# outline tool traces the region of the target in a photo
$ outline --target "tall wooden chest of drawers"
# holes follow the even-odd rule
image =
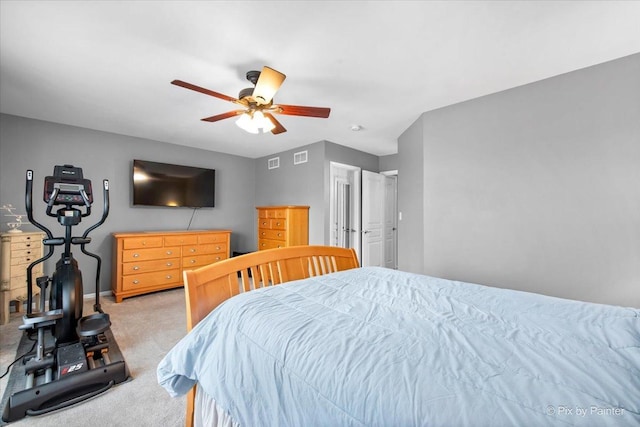
[[[0,287],[0,324],[4,324],[9,320],[10,301],[19,301],[16,310],[20,311],[27,296],[27,267],[34,261],[42,257],[43,253],[42,239],[46,236],[42,232],[22,232],[20,233],[4,233],[0,235],[1,244]],[[32,295],[40,294],[35,284],[36,278],[43,275],[43,263],[39,263],[32,271]]]
[[[125,298],[161,290],[184,286],[182,272],[229,258],[230,254],[230,230],[205,230],[203,231],[144,232],[132,233],[114,233],[114,252],[112,264],[112,289],[116,302],[121,302]]]
[[[308,245],[308,220],[309,206],[263,206],[256,208],[258,212],[258,250],[300,245]]]

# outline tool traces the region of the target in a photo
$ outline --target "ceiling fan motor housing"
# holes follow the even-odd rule
[[[247,72],[246,75],[247,80],[251,82],[254,86],[256,85],[261,73],[261,71],[252,70]]]
[[[238,99],[240,99],[251,98],[253,94],[254,88],[243,88],[239,93]]]

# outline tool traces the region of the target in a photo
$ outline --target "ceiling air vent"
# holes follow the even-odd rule
[[[308,151],[305,150],[300,152],[294,153],[294,165],[305,163],[308,161]]]
[[[275,157],[275,158],[268,159],[268,169],[274,169],[279,168],[279,157]]]

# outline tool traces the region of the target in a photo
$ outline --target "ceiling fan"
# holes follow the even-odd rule
[[[273,104],[273,97],[282,84],[286,77],[283,73],[266,66],[260,71],[248,71],[245,76],[255,87],[242,89],[237,99],[214,91],[179,80],[175,80],[170,83],[240,105],[244,108],[200,119],[204,121],[213,122],[237,116],[241,116],[237,122],[238,126],[251,133],[258,133],[260,129],[264,132],[270,132],[275,135],[287,131],[284,127],[272,114],[277,114],[323,118],[329,118],[330,108],[277,104]]]

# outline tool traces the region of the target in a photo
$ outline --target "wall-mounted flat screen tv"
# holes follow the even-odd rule
[[[215,170],[211,169],[162,163],[143,160],[134,160],[132,177],[133,187],[133,205],[180,207],[214,207],[215,195]]]

